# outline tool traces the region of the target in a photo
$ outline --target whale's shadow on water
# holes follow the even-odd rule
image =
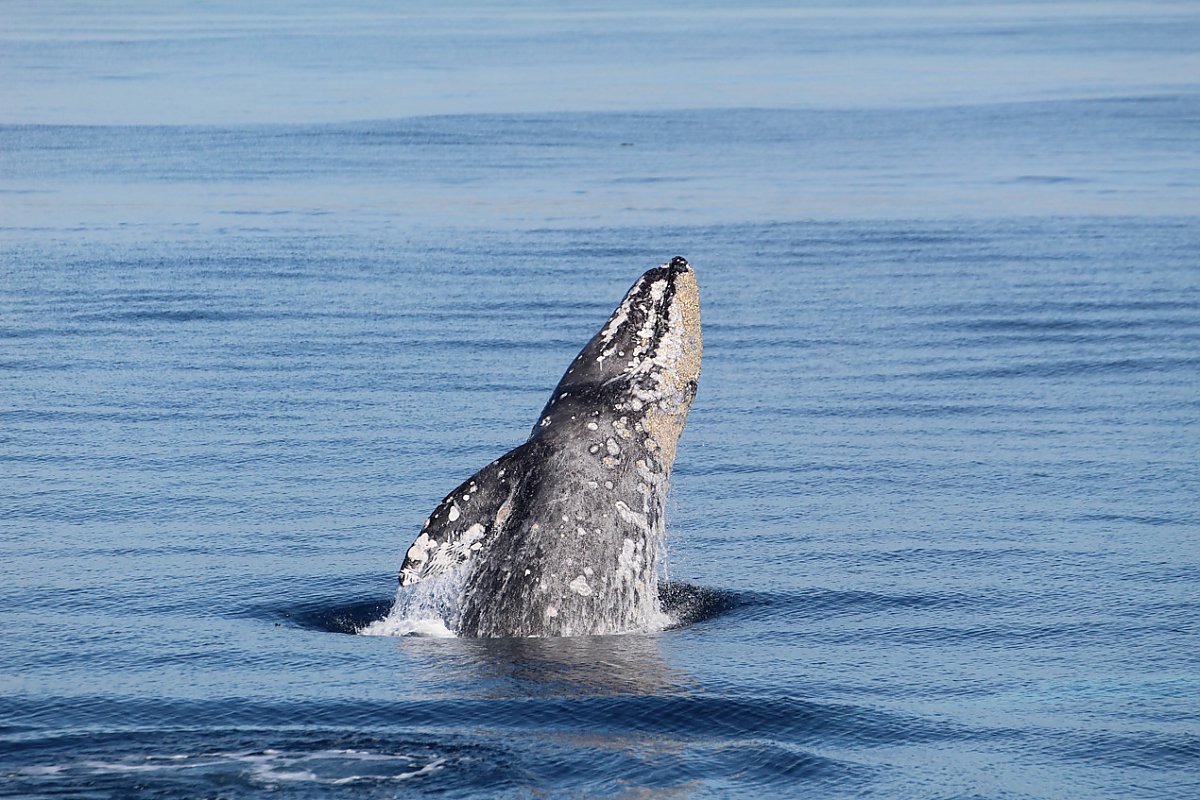
[[[304,629],[346,634],[358,634],[362,628],[387,616],[393,604],[393,599],[370,599],[337,604],[319,603],[275,611],[276,616]],[[663,609],[674,622],[668,629],[675,629],[705,622],[729,612],[740,604],[736,595],[729,591],[706,588],[683,582],[663,582],[658,589]]]
[[[655,632],[593,636],[483,639],[410,636],[389,638],[417,673],[427,676],[430,690],[454,686],[461,694],[490,697],[562,697],[672,694],[689,685],[691,679],[665,662]],[[307,630],[343,634],[357,634],[362,628],[386,617],[394,601],[372,599],[336,604],[318,603],[271,612],[279,624],[290,624]],[[701,624],[725,614],[741,604],[733,593],[679,582],[661,583],[660,594],[664,611],[676,622],[668,630]]]
[[[456,695],[500,698],[524,697],[559,698],[670,695],[694,683],[687,674],[669,665],[663,656],[660,639],[651,634],[626,634],[571,637],[503,638],[498,639],[405,637],[393,639],[410,666],[409,673],[429,691],[434,688]]]

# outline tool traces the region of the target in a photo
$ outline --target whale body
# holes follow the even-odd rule
[[[664,506],[678,441],[697,388],[702,351],[699,294],[694,272],[686,260],[680,257],[644,273],[567,369],[524,443],[488,465],[448,494],[429,517],[402,561],[398,604],[435,604],[449,629],[463,637],[569,636],[618,633],[662,626],[658,575],[664,544]]]

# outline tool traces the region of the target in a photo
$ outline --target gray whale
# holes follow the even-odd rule
[[[688,261],[678,257],[643,274],[569,367],[539,417],[527,441],[477,472],[447,495],[429,517],[405,556],[400,573],[401,592],[439,598],[446,625],[460,636],[487,637],[563,636],[605,634],[647,629],[661,623],[657,575],[664,543],[664,506],[678,441],[697,387],[702,351],[698,286]]]

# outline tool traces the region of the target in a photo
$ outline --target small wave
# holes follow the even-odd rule
[[[307,604],[287,609],[275,609],[268,612],[266,616],[286,621],[298,627],[326,632],[348,634],[356,634],[361,628],[383,620],[392,606],[392,600],[361,599],[338,604],[320,603]],[[256,616],[262,612],[255,612]]]
[[[177,323],[198,322],[228,322],[252,319],[254,315],[244,312],[222,311],[210,309],[138,309],[136,310],[104,312],[78,315],[78,319],[94,321],[119,322],[173,322]]]
[[[1088,183],[1089,180],[1071,176],[1055,175],[1045,175],[1032,174],[1018,176],[1008,181],[1009,183],[1022,184],[1057,184],[1070,183],[1081,184]]]

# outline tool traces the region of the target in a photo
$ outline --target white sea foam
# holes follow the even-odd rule
[[[273,764],[256,764],[252,771],[252,779],[264,783],[270,784],[278,782],[305,781],[320,782],[319,776],[309,770],[291,770],[276,768]]]
[[[392,607],[386,617],[366,625],[357,631],[359,635],[376,636],[400,636],[453,637],[459,608],[462,584],[465,577],[465,567],[458,567],[412,585],[400,587]]]
[[[68,776],[81,767],[88,774],[95,774],[198,771],[234,769],[244,772],[251,781],[267,786],[303,782],[333,785],[368,782],[397,782],[437,772],[446,767],[447,759],[439,756],[426,759],[409,755],[372,752],[360,750],[323,750],[305,753],[285,752],[268,749],[254,752],[241,751],[188,754],[150,755],[116,761],[84,760],[76,766],[70,764],[19,768],[17,774],[55,777]]]
[[[29,776],[53,776],[63,772],[67,768],[63,765],[49,765],[45,766],[35,766],[19,767],[13,770],[14,774]]]
[[[357,634],[367,636],[410,636],[444,638],[452,638],[456,635],[446,626],[445,621],[438,617],[426,618],[415,618],[390,614],[384,618],[371,623],[359,629]]]

